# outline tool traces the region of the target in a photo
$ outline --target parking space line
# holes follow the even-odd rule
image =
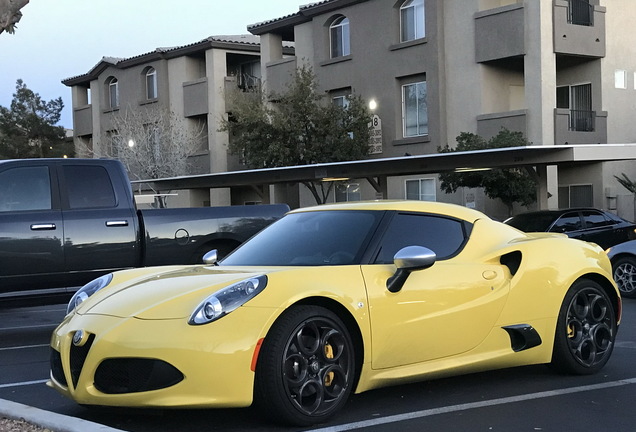
[[[9,347],[4,347],[0,348],[0,351],[5,351],[23,349],[38,348],[51,346],[48,344],[38,344],[36,345],[19,346]]]
[[[49,380],[47,379],[44,380],[28,381],[17,383],[0,384],[0,389],[6,388],[17,387],[26,386],[28,385],[41,384],[45,383]]]
[[[26,329],[45,328],[49,328],[53,329],[57,327],[57,324],[44,324],[42,325],[23,326],[11,327],[0,327],[0,331],[7,330],[17,330]]]
[[[478,408],[488,407],[518,402],[590,391],[629,385],[636,384],[636,378],[630,378],[611,382],[540,392],[510,397],[494,399],[485,401],[462,404],[431,409],[395,415],[374,419],[306,431],[307,432],[337,432],[346,431],[371,427],[392,423],[396,423],[440,414],[444,414]]]

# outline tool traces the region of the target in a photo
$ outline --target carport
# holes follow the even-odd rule
[[[387,177],[420,174],[431,174],[452,171],[468,171],[501,168],[522,167],[537,176],[538,182],[539,208],[547,208],[547,166],[568,167],[585,164],[615,161],[636,160],[636,144],[631,144],[598,144],[515,147],[466,152],[442,153],[330,163],[237,171],[138,181],[132,183],[146,183],[152,185],[155,190],[171,190],[221,188],[227,188],[235,186],[252,186],[263,196],[265,188],[270,185],[296,183],[304,181],[331,181],[339,179],[366,179],[376,191],[379,197],[387,197]]]

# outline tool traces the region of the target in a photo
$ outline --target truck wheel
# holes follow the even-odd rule
[[[598,283],[585,279],[580,279],[571,286],[564,299],[559,314],[556,329],[552,359],[552,366],[560,372],[582,375],[596,373],[604,366],[611,356],[617,331],[617,321],[614,309],[609,296]]]
[[[345,404],[352,389],[355,371],[354,350],[352,341],[346,327],[337,315],[324,308],[316,306],[296,306],[287,311],[273,326],[264,342],[259,356],[256,370],[255,399],[257,405],[276,420],[299,426],[304,426],[324,422],[337,413]]]

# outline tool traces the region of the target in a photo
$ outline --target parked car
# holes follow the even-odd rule
[[[566,373],[587,374],[599,371],[610,358],[620,318],[620,296],[611,278],[611,265],[605,252],[596,245],[550,234],[527,234],[496,221],[475,210],[449,204],[414,201],[379,201],[328,205],[294,210],[253,237],[218,263],[211,252],[206,265],[135,269],[102,276],[79,290],[69,304],[67,316],[51,337],[51,386],[80,404],[140,407],[245,407],[254,401],[277,420],[301,426],[323,422],[341,410],[352,390],[357,393],[388,385],[497,368],[547,363]]]
[[[24,159],[0,161],[0,301],[28,296],[66,297],[65,301],[81,286],[97,277],[119,269],[156,265],[201,263],[202,254],[215,247],[224,255],[288,211],[288,205],[235,206],[219,207],[137,210],[126,171],[120,161],[101,159]]]
[[[507,219],[504,223],[526,232],[549,232],[564,233],[569,237],[595,243],[605,249],[612,246],[629,240],[636,239],[636,224],[609,212],[592,208],[574,208],[559,210],[545,210],[522,213]]]
[[[630,241],[618,244],[608,249],[607,253],[612,263],[613,271],[613,276],[622,296],[629,298],[636,298],[636,240]]]

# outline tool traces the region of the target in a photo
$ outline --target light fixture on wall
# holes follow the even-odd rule
[[[374,111],[377,107],[377,101],[375,99],[371,99],[369,102],[368,106],[370,110]]]

